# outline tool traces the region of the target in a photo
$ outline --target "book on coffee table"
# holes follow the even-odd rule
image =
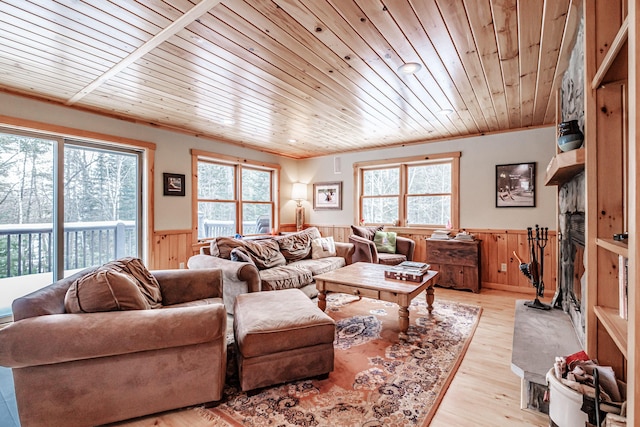
[[[426,271],[431,266],[427,263],[412,261],[405,261],[401,263],[393,267],[395,267],[410,270]]]
[[[427,273],[430,265],[426,263],[407,261],[403,262],[403,263],[385,268],[385,278],[415,282],[420,282]]]

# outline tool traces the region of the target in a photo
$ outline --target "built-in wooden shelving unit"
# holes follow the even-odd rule
[[[626,242],[618,241],[611,239],[598,238],[596,241],[596,245],[602,248],[614,253],[618,255],[622,255],[623,257],[628,258],[629,254],[628,253],[628,245]]]
[[[628,15],[624,20],[600,65],[591,83],[591,88],[594,90],[601,86],[605,80],[608,73],[614,68],[614,64],[618,59],[625,42],[626,42],[628,37],[629,20]],[[617,81],[617,78],[612,79]]]
[[[584,170],[585,160],[585,148],[579,148],[577,149],[565,152],[561,152],[555,155],[547,167],[545,178],[545,185],[547,186],[560,185],[569,180],[574,176]]]
[[[627,358],[628,324],[627,320],[620,317],[618,310],[610,307],[596,306],[595,305],[594,310],[596,316],[619,349],[622,353],[623,357]]]
[[[585,306],[586,316],[586,352],[602,365],[611,366],[618,377],[627,383],[627,425],[640,425],[640,401],[637,397],[640,387],[640,365],[638,357],[638,336],[637,325],[639,321],[638,270],[640,255],[638,248],[638,196],[640,177],[638,146],[638,115],[636,107],[640,94],[638,87],[638,17],[640,1],[634,0],[615,2],[608,0],[586,0],[585,5],[585,149],[585,175],[587,191],[586,206],[586,266],[587,285]],[[621,288],[619,275],[624,271],[628,272],[628,292]],[[628,241],[614,241],[612,235],[629,231]],[[621,316],[620,304],[624,302],[627,294],[627,319]],[[623,258],[627,258],[628,269],[622,265]]]

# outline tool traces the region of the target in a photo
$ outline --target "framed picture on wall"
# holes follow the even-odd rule
[[[338,182],[333,182],[313,183],[313,210],[342,210],[342,181]]]
[[[183,174],[163,173],[164,193],[165,196],[185,196],[185,175]]]
[[[528,163],[516,163],[512,164],[496,165],[496,176],[495,180],[496,184],[496,207],[536,207],[535,187],[536,177],[536,162],[530,162]]]

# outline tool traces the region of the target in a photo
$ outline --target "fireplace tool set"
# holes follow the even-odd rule
[[[532,284],[536,289],[536,295],[534,301],[526,301],[524,304],[529,307],[544,310],[548,310],[552,307],[541,302],[538,297],[544,297],[544,283],[543,279],[544,267],[544,250],[548,241],[548,227],[540,228],[536,223],[535,228],[535,233],[531,226],[527,228],[528,244],[530,255],[530,263],[523,263],[514,250],[513,254],[519,262],[520,271],[530,280]]]

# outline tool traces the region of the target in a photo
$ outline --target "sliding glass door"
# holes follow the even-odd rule
[[[64,151],[64,214],[64,267],[65,274],[87,267],[100,265],[108,261],[125,256],[141,257],[140,250],[140,218],[141,200],[140,153],[75,142],[67,142]]]
[[[123,256],[141,257],[142,239],[141,214],[142,186],[142,152],[113,145],[66,140],[44,135],[0,131],[0,174],[3,184],[0,188],[0,316],[5,312],[13,299],[86,267],[95,266]]]
[[[3,182],[0,187],[0,298],[7,299],[19,290],[15,287],[21,282],[14,280],[1,280],[6,279],[38,274],[40,281],[52,282],[55,262],[53,255],[54,239],[53,228],[54,208],[54,161],[57,144],[62,141],[39,137],[35,135],[4,133],[0,133],[0,176]],[[25,284],[25,288],[30,289],[29,285]]]

